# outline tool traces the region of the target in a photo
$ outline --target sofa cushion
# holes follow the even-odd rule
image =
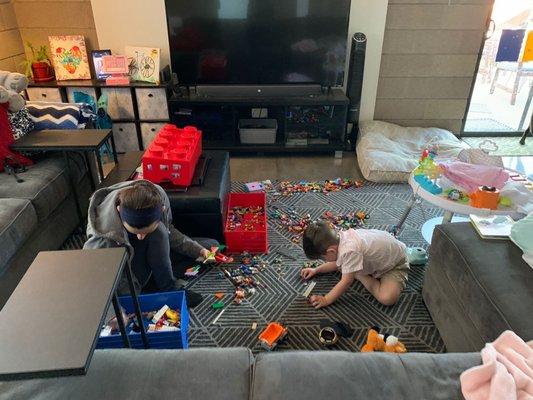
[[[56,154],[39,160],[25,172],[18,174],[25,181],[21,183],[17,183],[13,177],[5,173],[0,173],[0,198],[7,198],[26,199],[31,201],[35,209],[39,221],[44,220],[67,196],[71,191],[64,159]],[[85,169],[83,158],[77,154],[73,154],[70,162],[76,183],[80,181]]]
[[[251,386],[252,353],[247,349],[242,348],[224,349],[210,349],[172,350],[96,350],[86,376],[28,380],[24,381],[0,382],[0,400],[23,400],[37,399],[41,400],[64,399],[90,400],[97,399],[129,400],[134,399],[162,399],[199,400],[203,399],[232,400],[248,400]]]
[[[506,329],[512,330],[526,341],[533,339],[533,320],[529,317],[533,308],[533,270],[522,258],[522,252],[515,244],[508,240],[483,240],[469,222],[438,225],[434,231],[430,251],[430,260],[426,271],[423,294],[427,306],[448,349],[452,351],[479,351],[484,343],[493,341]]]
[[[0,276],[3,268],[11,257],[15,254],[17,250],[28,238],[35,229],[37,225],[37,215],[30,201],[22,199],[0,199]]]
[[[340,351],[322,352],[306,352],[263,353],[257,357],[255,365],[252,398],[256,400],[288,399],[321,400],[332,398],[336,400],[373,399],[444,399],[448,400],[463,399],[460,389],[459,376],[463,371],[480,363],[480,356],[476,353],[454,354],[435,354],[409,353],[401,355],[382,353],[352,353]]]

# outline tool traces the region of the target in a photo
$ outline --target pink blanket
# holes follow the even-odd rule
[[[476,190],[479,186],[493,186],[500,190],[503,187],[509,178],[509,174],[501,168],[492,166],[470,164],[457,161],[441,164],[440,165],[444,170],[444,176],[467,191],[467,193],[471,193]]]
[[[493,343],[487,343],[481,353],[483,364],[472,368],[462,373],[460,377],[462,392],[466,400],[533,400],[533,342],[526,343],[512,331],[504,331]]]

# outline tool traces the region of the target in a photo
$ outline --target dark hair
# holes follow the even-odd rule
[[[136,210],[147,208],[162,207],[163,203],[160,193],[155,185],[144,181],[136,183],[133,185],[120,191],[115,204],[131,209]]]
[[[329,222],[323,221],[312,223],[306,228],[303,237],[303,248],[306,255],[309,259],[319,259],[322,255],[326,254],[327,248],[332,245],[335,245],[339,243],[338,235]]]

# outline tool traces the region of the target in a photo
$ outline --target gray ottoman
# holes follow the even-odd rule
[[[423,289],[423,298],[449,352],[479,351],[486,342],[491,342],[505,330],[512,330],[525,340],[533,339],[533,270],[522,258],[522,251],[509,240],[492,240],[482,239],[468,222],[439,225],[434,231],[430,251],[430,260],[427,267]]]

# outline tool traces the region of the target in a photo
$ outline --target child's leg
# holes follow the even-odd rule
[[[402,284],[393,279],[382,279],[380,280],[368,275],[356,275],[356,277],[373,296],[382,304],[388,306],[395,304],[399,297],[403,288]]]

